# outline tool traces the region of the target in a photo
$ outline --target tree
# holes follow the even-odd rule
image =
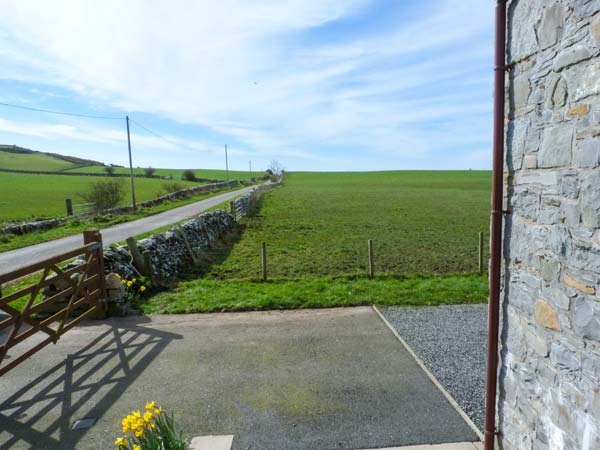
[[[104,171],[110,176],[112,176],[115,172],[115,166],[114,166],[111,164],[104,166]]]
[[[144,169],[144,172],[145,176],[150,178],[154,175],[155,171],[155,170],[153,167],[149,166],[148,167]]]
[[[193,171],[189,169],[183,171],[182,176],[181,175],[182,180],[191,181],[196,181],[196,177]]]
[[[274,182],[275,181],[280,177],[284,169],[280,162],[277,160],[271,160],[267,169],[268,170],[266,171],[271,173],[271,178]]]
[[[125,195],[124,184],[122,180],[106,180],[102,181],[97,181],[90,184],[87,191],[79,194],[80,197],[86,202],[95,204],[95,210],[99,212],[116,207]]]

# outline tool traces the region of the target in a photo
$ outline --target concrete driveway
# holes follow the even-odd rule
[[[133,409],[142,408],[146,400],[154,400],[173,413],[187,436],[233,434],[235,450],[339,450],[450,442],[476,441],[477,437],[372,309],[355,308],[273,312],[137,317],[89,323],[66,334],[58,344],[40,353],[2,377],[0,385],[0,448],[53,450],[82,449],[109,450],[120,431],[120,418]],[[93,418],[98,420],[90,429],[73,431],[69,428],[76,419]]]
[[[109,227],[101,230],[104,245],[125,241],[129,237],[152,231],[165,226],[188,219],[220,204],[230,200],[251,190],[254,186],[250,186],[238,190],[217,195],[192,203],[143,218]],[[81,233],[74,235],[39,244],[0,253],[0,273],[6,273],[63,253],[83,245],[83,237]]]

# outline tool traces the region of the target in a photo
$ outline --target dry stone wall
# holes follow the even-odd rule
[[[158,233],[140,241],[136,244],[141,252],[148,251],[151,258],[153,283],[159,285],[170,285],[180,272],[191,264],[192,258],[187,246],[188,242],[195,255],[210,248],[223,234],[231,229],[233,225],[233,218],[223,210],[203,214],[181,225],[181,229],[185,236],[185,240],[177,226],[163,233]],[[112,272],[128,278],[138,276],[138,271],[134,266],[132,256],[126,246],[106,248],[104,254],[105,271],[108,273]]]
[[[151,263],[152,283],[157,286],[169,286],[183,270],[187,268],[194,261],[190,249],[196,256],[209,249],[226,233],[232,229],[235,220],[233,216],[222,210],[203,214],[178,226],[174,226],[166,232],[158,233],[136,243],[140,253],[149,252]],[[116,273],[123,277],[130,278],[139,276],[142,270],[134,264],[133,257],[127,246],[112,246],[104,248],[104,264],[106,273]],[[270,183],[256,187],[234,201],[246,204],[253,203],[264,192],[280,185],[280,183]],[[251,210],[240,207],[238,218],[248,214]],[[84,260],[75,260],[71,266],[82,264]]]
[[[509,2],[507,51],[510,67],[507,97],[506,160],[506,217],[504,235],[504,277],[501,341],[501,361],[498,406],[500,441],[504,449],[561,449],[600,450],[600,83],[600,0],[514,0]]]
[[[281,182],[269,183],[260,185],[234,200],[234,211],[231,212],[236,220],[251,213],[253,209],[257,207],[257,203],[261,195],[265,192],[281,185]]]

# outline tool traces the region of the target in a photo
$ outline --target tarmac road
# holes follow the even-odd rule
[[[121,242],[129,237],[141,234],[174,223],[187,219],[203,212],[221,203],[225,202],[249,191],[253,187],[246,187],[238,190],[221,194],[193,203],[133,221],[106,228],[101,230],[104,245]],[[6,273],[61,254],[84,244],[82,233],[59,239],[18,249],[0,253],[0,273]]]

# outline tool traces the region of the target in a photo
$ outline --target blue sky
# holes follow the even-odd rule
[[[328,0],[112,1],[41,1],[3,0],[0,26],[0,102],[87,114],[132,118],[166,139],[159,138],[132,124],[132,144],[135,166],[223,168],[225,143],[229,146],[230,169],[246,170],[250,159],[255,169],[265,168],[270,160],[278,159],[287,170],[490,169],[491,163],[493,1],[484,0]],[[34,113],[0,106],[0,143],[15,144],[35,149],[75,155],[123,165],[128,161],[124,120],[98,120]]]

